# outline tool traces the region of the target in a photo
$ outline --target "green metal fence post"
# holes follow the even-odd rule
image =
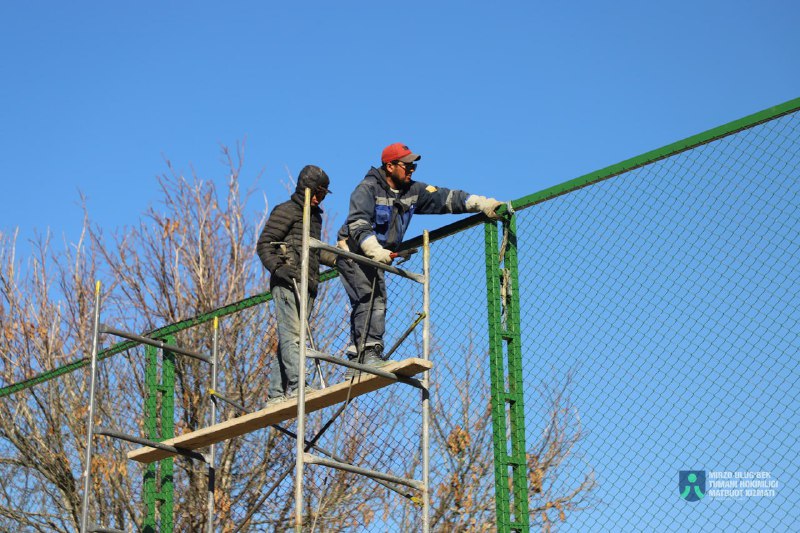
[[[145,347],[145,416],[144,423],[145,437],[152,440],[158,440],[157,419],[158,387],[158,371],[157,348],[150,346]],[[143,533],[152,533],[156,532],[156,494],[158,489],[156,480],[157,472],[157,463],[153,462],[146,466],[143,482],[143,492],[145,508],[145,513],[143,521]]]
[[[146,391],[145,402],[145,432],[148,439],[160,441],[174,437],[174,353],[164,350],[162,356],[161,379],[159,384],[157,348],[148,345],[145,350],[146,357],[145,378]],[[173,457],[148,465],[144,473],[143,489],[145,504],[145,514],[143,522],[143,533],[173,532]],[[175,344],[174,336],[167,336],[164,341],[169,344]],[[160,424],[158,424],[159,412],[159,397],[161,408]]]
[[[498,241],[497,223],[485,223],[485,248],[489,334],[489,345],[495,472],[495,489],[497,528],[499,533],[529,531],[527,471],[520,329],[518,268],[516,248],[516,219],[513,215],[511,219],[503,222],[503,229],[507,233],[502,252]],[[506,372],[505,353],[508,359]]]
[[[175,371],[175,353],[164,349],[162,364],[162,382],[160,388],[162,394],[161,415],[161,427],[163,440],[175,437],[174,426]],[[160,507],[161,533],[172,533],[174,525],[173,503],[174,499],[174,458],[170,457],[159,462],[161,487],[158,496],[161,503]],[[167,344],[176,344],[175,335],[171,335],[166,338]]]

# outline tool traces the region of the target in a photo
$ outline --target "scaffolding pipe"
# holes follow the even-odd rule
[[[362,255],[358,254],[329,245],[313,238],[310,241],[310,247],[316,249],[325,250],[330,252],[369,266],[392,273],[419,283],[424,283],[424,275],[413,272],[391,265],[372,260]]]
[[[360,363],[356,363],[317,352],[316,353],[308,354],[307,357],[332,363],[369,373],[377,376],[413,386],[419,388],[424,387],[419,380],[412,378],[385,371],[378,368]]]
[[[232,400],[221,394],[214,389],[209,390],[209,394],[232,406],[236,409],[242,413],[246,413],[248,412],[246,408],[240,404]]]
[[[97,358],[99,331],[100,280],[96,281],[93,326],[94,330],[93,337],[91,358],[90,377],[90,389],[89,408],[87,426],[87,436],[88,442],[86,447],[83,494],[81,517],[81,533],[86,533],[88,525],[88,510],[93,443],[94,423],[95,393],[97,366]]]
[[[423,374],[422,381],[423,386],[422,395],[422,460],[423,508],[422,513],[423,533],[430,533],[430,492],[429,488],[430,452],[430,398],[429,394],[430,380],[430,372],[426,370]],[[430,339],[430,238],[429,233],[426,229],[423,233],[423,272],[424,276],[423,291],[423,307],[424,317],[423,334],[423,357],[424,361],[429,361]]]
[[[327,457],[337,462],[351,466],[355,466],[345,459],[317,445],[312,441],[305,440],[305,451],[315,450]],[[372,478],[375,482],[400,495],[409,499],[414,497],[410,494],[403,492],[396,487],[385,481],[376,478]],[[292,439],[297,439],[297,435],[292,431],[277,424],[270,426]]]
[[[295,529],[297,533],[302,533],[302,515],[303,503],[302,496],[304,461],[305,410],[306,335],[308,296],[310,217],[310,211],[311,193],[310,189],[306,187],[303,212],[303,224],[301,260],[301,279],[299,299],[300,326],[299,337],[299,357],[298,366],[300,374],[298,382],[297,427],[297,433],[301,438],[296,439],[296,468],[295,491]]]
[[[399,347],[427,315],[427,313],[423,312],[417,314],[417,317],[414,321],[394,344],[384,356],[385,359],[389,359],[391,356]]]
[[[303,528],[303,480],[305,463],[323,465],[367,476],[373,479],[409,486],[422,492],[423,514],[423,533],[430,533],[429,454],[430,441],[429,437],[430,421],[429,372],[424,372],[422,382],[354,363],[346,362],[318,352],[314,349],[310,353],[306,346],[308,330],[308,296],[309,252],[310,248],[326,250],[380,270],[389,272],[423,284],[424,309],[422,314],[393,347],[392,352],[413,331],[420,319],[424,317],[423,346],[423,360],[429,361],[430,311],[430,257],[429,232],[424,233],[423,275],[374,261],[348,251],[330,246],[310,236],[310,216],[311,190],[305,188],[301,258],[301,287],[296,292],[299,302],[299,357],[298,366],[302,373],[298,386],[295,482],[295,513],[294,528],[297,533],[301,533]],[[368,372],[395,381],[411,384],[422,389],[422,425],[421,448],[423,481],[418,481],[358,467],[345,463],[320,457],[306,452],[314,445],[305,441],[305,394],[306,390],[305,371],[307,356],[317,361],[323,360]],[[359,349],[359,359],[363,354],[363,340]],[[372,298],[374,296],[376,277],[373,281]]]
[[[198,452],[165,444],[147,439],[126,434],[114,430],[102,429],[97,429],[95,432],[96,435],[102,435],[157,449],[167,451],[177,455],[204,462],[207,462],[207,458],[202,454]]]
[[[207,533],[214,533],[213,522],[214,524],[214,499],[216,471],[215,470],[215,445],[212,443],[210,447],[208,467],[208,485],[207,489],[208,493],[207,510],[208,514],[207,523]],[[216,391],[217,383],[218,336],[219,322],[218,317],[215,317],[213,323],[212,360],[211,361],[211,389]],[[216,424],[216,397],[212,393],[211,398],[211,425]]]
[[[104,333],[108,333],[144,344],[150,345],[159,348],[191,357],[205,362],[210,364],[212,360],[210,356],[188,349],[165,343],[162,341],[138,335],[111,327],[107,325],[102,325],[100,329]]]
[[[401,477],[373,470],[363,468],[323,458],[306,452],[304,461],[310,464],[317,464],[365,476],[371,478],[382,480],[407,486],[424,492],[424,483],[416,480]]]

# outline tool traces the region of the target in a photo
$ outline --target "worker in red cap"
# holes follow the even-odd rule
[[[338,245],[343,249],[364,255],[378,262],[390,264],[403,239],[413,214],[456,214],[470,212],[482,212],[491,220],[499,219],[497,208],[503,204],[493,198],[469,194],[460,190],[442,188],[411,180],[421,157],[402,143],[393,143],[382,151],[380,168],[372,168],[351,194],[348,217],[337,235]],[[346,352],[349,359],[376,367],[386,364],[383,356],[386,304],[386,290],[383,271],[341,256],[337,260],[337,268],[351,303],[351,345]],[[365,338],[363,351],[359,354],[361,340]],[[373,283],[375,288],[374,298],[372,294]],[[352,371],[345,376],[353,376]]]

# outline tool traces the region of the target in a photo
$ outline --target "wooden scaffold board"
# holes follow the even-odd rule
[[[258,411],[244,415],[166,440],[162,443],[183,449],[194,450],[236,437],[279,423],[296,418],[298,397],[294,397],[283,402],[270,406]],[[320,390],[306,392],[305,413],[322,409],[371,392],[396,383],[392,380],[363,372],[360,377],[353,380],[347,380]],[[403,376],[411,377],[432,368],[432,362],[417,358],[411,358],[392,362],[380,368],[383,371]],[[128,452],[127,458],[143,463],[149,463],[172,456],[171,452],[146,446]]]

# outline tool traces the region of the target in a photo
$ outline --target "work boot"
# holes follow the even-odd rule
[[[351,368],[348,367],[345,372],[344,377],[345,380],[349,380],[356,376],[360,375],[360,371],[355,369]],[[357,359],[350,359],[351,362],[358,362]]]
[[[281,394],[281,395],[269,398],[267,402],[267,407],[275,405],[279,403],[281,403],[287,400],[287,398],[285,395]]]
[[[379,368],[389,363],[382,358],[382,351],[383,347],[380,345],[373,345],[365,348],[364,352],[363,363],[361,364],[375,368]],[[359,375],[362,372],[349,368],[345,373],[345,380],[350,379]],[[352,362],[357,362],[356,358],[352,357],[350,352],[346,353]]]
[[[286,395],[286,399],[291,399],[295,398],[298,394],[299,389],[295,388]],[[320,390],[315,387],[307,384],[305,387],[305,393],[308,394],[314,391],[318,390]]]
[[[365,351],[364,364],[375,368],[379,368],[389,363],[383,358],[382,351],[382,346],[378,345],[368,347]]]
[[[358,363],[358,358],[357,349],[355,345],[351,345],[345,350],[345,354],[350,362]],[[345,372],[344,377],[346,381],[360,374],[360,371],[353,369],[348,367]]]

